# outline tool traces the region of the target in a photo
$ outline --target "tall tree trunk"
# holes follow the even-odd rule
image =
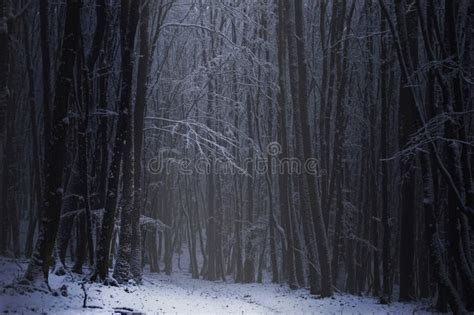
[[[347,124],[347,118],[345,105],[346,90],[349,82],[348,49],[349,43],[347,39],[349,36],[349,32],[355,7],[355,1],[353,1],[347,18],[341,17],[345,32],[340,36],[346,38],[343,43],[342,51],[337,54],[342,55],[337,58],[337,76],[339,84],[338,89],[338,93],[336,99],[336,119],[337,125],[334,137],[334,148],[332,169],[330,173],[330,189],[329,194],[328,207],[331,208],[331,201],[333,194],[332,190],[336,191],[335,213],[336,213],[334,242],[332,260],[332,279],[337,284],[339,264],[340,245],[344,232],[343,225],[344,209],[343,205],[344,201],[343,188],[344,165],[343,161],[344,147],[344,141]],[[349,100],[351,99],[349,94]]]
[[[142,161],[144,117],[145,113],[148,82],[148,67],[150,63],[149,56],[149,36],[148,27],[150,14],[148,1],[143,1],[140,20],[140,53],[137,78],[137,96],[134,117],[134,149],[135,173],[134,182],[135,194],[132,221],[132,245],[131,270],[133,277],[137,283],[141,283],[141,234],[139,220],[142,209],[143,201],[143,193],[142,189],[143,179],[143,161]]]
[[[59,67],[55,89],[55,95],[51,135],[50,139],[45,145],[45,189],[43,205],[45,209],[42,213],[41,224],[38,238],[35,245],[35,249],[31,258],[24,276],[27,281],[34,282],[39,281],[48,285],[48,272],[59,223],[63,192],[62,182],[65,153],[66,132],[68,123],[67,111],[70,95],[72,88],[73,70],[76,57],[77,43],[80,33],[80,14],[81,0],[67,0],[66,7],[65,27],[59,63]],[[42,275],[44,279],[40,280]]]
[[[433,269],[434,275],[440,287],[440,292],[437,294],[446,294],[448,302],[454,314],[463,314],[465,311],[462,301],[455,287],[446,272],[442,256],[442,246],[438,231],[438,224],[436,220],[434,208],[433,182],[433,178],[430,165],[430,160],[427,153],[423,153],[421,166],[423,179],[424,191],[424,211],[426,228],[429,236],[430,255],[430,259]]]
[[[451,235],[449,248],[450,256],[454,256],[454,260],[459,273],[464,293],[464,298],[467,310],[474,311],[474,273],[472,270],[472,263],[470,255],[470,245],[463,246],[463,241],[466,245],[471,243],[467,225],[467,219],[458,207],[456,203],[456,191],[451,187],[448,191],[448,201],[450,225],[448,229],[448,235]],[[457,189],[463,200],[465,207],[472,209],[473,195],[469,161],[467,154],[469,148],[462,149],[460,144],[454,141],[449,141],[448,146],[447,161],[450,172],[455,180]],[[453,58],[453,62],[457,64],[461,63],[458,51],[458,32],[456,28],[460,4],[447,1],[445,3],[445,34],[447,58]],[[467,109],[462,105],[464,100],[462,82],[457,72],[452,79],[452,95],[451,99],[446,101],[453,103],[453,112],[462,112]],[[448,139],[456,139],[465,140],[465,131],[464,116],[461,116],[459,124],[460,128],[456,126],[449,120],[446,125],[446,131]],[[471,217],[471,226],[474,221]]]
[[[416,217],[415,190],[415,178],[414,161],[410,160],[402,159],[400,167],[401,181],[401,201],[400,210],[401,214],[400,239],[400,301],[409,301],[416,298],[415,285],[415,267],[414,263],[415,249],[415,221]],[[408,79],[403,71],[400,79],[399,102],[399,144],[401,149],[408,144],[410,137],[416,130],[415,126],[416,122],[416,103],[414,94],[409,85]],[[405,60],[409,61],[410,69],[415,69],[417,61],[418,49],[418,32],[416,11],[412,10],[406,14],[407,8],[406,1],[396,2],[396,10],[399,32],[401,41],[407,44],[409,48],[403,52]]]
[[[287,35],[288,45],[289,70],[290,86],[294,112],[293,116],[295,132],[295,152],[296,156],[300,161],[304,161],[303,137],[302,130],[304,126],[301,125],[300,112],[301,93],[299,91],[298,55],[296,40],[295,11],[295,5],[293,1],[288,1],[286,4]],[[321,276],[317,259],[318,255],[316,247],[316,239],[315,239],[313,215],[311,211],[310,192],[308,185],[308,176],[302,173],[297,176],[300,201],[300,206],[302,215],[305,245],[308,252],[309,272],[309,281],[312,293],[316,294],[320,292],[320,288],[319,277]]]
[[[123,73],[122,84],[122,93],[127,95],[127,99],[120,99],[126,103],[120,106],[125,109],[119,113],[124,116],[125,124],[124,136],[125,144],[122,160],[123,179],[123,191],[121,203],[121,220],[117,258],[114,268],[113,277],[120,283],[125,283],[132,277],[130,267],[130,263],[132,252],[132,227],[134,200],[134,164],[134,110],[132,104],[133,66],[133,56],[135,41],[135,36],[139,18],[139,8],[129,0],[122,0],[121,13],[121,30],[122,60],[121,64]]]
[[[242,176],[237,175],[234,178],[233,184],[236,192],[234,207],[235,215],[234,233],[235,237],[235,247],[233,252],[236,260],[236,268],[235,283],[244,282],[244,271],[242,235],[242,223],[243,219],[242,208],[243,204],[242,197],[242,187],[241,182]],[[239,129],[239,104],[237,74],[237,61],[232,66],[233,71],[232,80],[232,96],[235,103],[233,124],[234,128]],[[232,21],[232,41],[237,42],[237,33],[235,21]],[[233,155],[237,158],[238,148],[233,148]],[[236,139],[238,142],[238,135]]]
[[[282,0],[277,0],[278,20],[277,24],[278,46],[278,67],[279,71],[278,76],[279,91],[278,96],[277,123],[278,141],[281,147],[280,161],[288,157],[288,143],[286,131],[287,130],[286,105],[286,74],[285,70],[286,60],[286,44],[284,23],[285,13],[285,7]],[[286,244],[286,249],[284,253],[287,281],[291,289],[297,288],[298,284],[296,279],[295,262],[295,246],[293,238],[291,209],[289,203],[289,178],[288,174],[280,169],[278,164],[279,174],[279,192],[280,210],[282,217],[283,226],[285,230]]]
[[[307,63],[305,49],[304,16],[303,0],[295,0],[295,34],[297,46],[299,102],[295,104],[297,108],[296,113],[299,114],[299,123],[301,124],[302,148],[302,157],[306,164],[310,159],[314,157],[311,141],[310,127],[309,125],[307,77]],[[326,229],[320,203],[317,193],[316,175],[306,172],[306,176],[308,185],[308,191],[316,237],[321,273],[321,295],[325,297],[333,295],[331,266],[329,255],[329,247],[326,233]]]
[[[7,120],[6,113],[10,95],[9,86],[10,64],[10,42],[8,28],[9,0],[0,0],[0,41],[2,44],[0,48],[0,123],[2,127],[0,131],[0,135],[4,136],[6,133],[6,124]],[[0,251],[4,250],[3,248],[6,238],[2,236],[2,241],[0,241]],[[5,230],[2,227],[3,234]]]
[[[132,93],[133,71],[132,53],[134,45],[135,33],[138,21],[138,7],[135,5],[130,5],[130,1],[126,0],[122,0],[120,25],[121,29],[122,57],[121,66],[122,70],[121,91],[119,106],[119,116],[113,150],[111,164],[108,175],[107,182],[107,193],[101,231],[97,251],[96,271],[91,279],[98,280],[108,281],[109,258],[112,239],[115,223],[115,219],[117,204],[121,162],[125,147],[128,147],[129,158],[128,163],[132,163],[130,154],[133,154],[133,145],[131,141],[133,138],[131,132],[132,119],[131,104]],[[133,190],[133,174],[128,174],[130,177],[127,183]],[[133,204],[133,200],[127,200],[128,208],[124,211],[130,211]],[[122,248],[126,251],[124,259],[129,260],[126,245]],[[134,164],[128,164],[129,168],[124,170],[129,173]],[[120,274],[128,279],[128,275]],[[129,194],[128,198],[133,197]],[[122,262],[126,265],[126,261]]]
[[[35,73],[33,67],[33,62],[31,54],[31,49],[28,36],[30,29],[28,26],[27,19],[23,19],[23,34],[25,45],[25,55],[28,77],[28,95],[30,110],[31,131],[33,162],[33,180],[32,178],[33,186],[32,207],[32,211],[28,226],[27,234],[25,244],[25,257],[30,257],[33,250],[34,235],[37,227],[38,219],[41,215],[40,207],[43,199],[42,193],[43,187],[41,163],[40,150],[40,145],[38,136],[39,132],[38,122],[37,107],[35,91]]]
[[[382,252],[382,274],[383,286],[382,293],[387,302],[390,302],[391,292],[391,250],[390,246],[391,242],[391,229],[389,221],[390,214],[388,204],[389,195],[388,194],[388,161],[381,161],[381,172],[382,200],[381,204],[382,208],[382,225],[383,229]],[[388,123],[390,111],[389,102],[389,96],[387,84],[388,80],[388,61],[387,44],[382,35],[380,46],[380,56],[381,60],[380,73],[380,80],[381,124],[380,147],[380,157],[383,159],[387,157],[388,153]],[[381,21],[380,31],[384,33],[387,29],[386,24],[386,19],[382,14]]]
[[[8,222],[5,218],[8,218],[8,203],[7,205],[9,184],[7,178],[9,174],[7,157],[8,141],[11,137],[8,133],[8,128],[7,128],[9,119],[8,114],[8,109],[10,101],[9,81],[10,75],[10,43],[8,26],[9,4],[9,0],[0,0],[0,41],[2,44],[0,48],[0,118],[2,142],[3,146],[0,149],[2,153],[2,160],[3,168],[2,173],[3,175],[1,187],[2,187],[1,197],[2,195],[1,214],[4,219],[1,224],[0,233],[0,255],[6,255],[8,244],[8,233],[9,229]]]

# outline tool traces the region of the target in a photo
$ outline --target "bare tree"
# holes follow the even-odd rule
[[[26,281],[44,283],[48,286],[48,273],[51,262],[51,255],[53,250],[58,227],[63,194],[63,185],[62,181],[65,152],[65,146],[66,130],[68,122],[67,111],[72,88],[71,83],[73,79],[73,69],[77,54],[78,40],[80,32],[80,11],[81,1],[75,0],[69,0],[66,6],[65,25],[58,72],[56,81],[51,134],[49,140],[45,145],[45,172],[45,190],[39,235],[34,250],[24,277]]]

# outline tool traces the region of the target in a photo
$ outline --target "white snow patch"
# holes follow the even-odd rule
[[[20,293],[16,290],[4,288],[6,284],[10,284],[18,277],[22,275],[27,261],[20,262],[0,257],[0,313],[43,314],[76,314],[80,313],[95,314],[110,314],[121,308],[149,314],[230,314],[336,314],[425,314],[422,304],[410,304],[394,303],[390,305],[379,305],[376,299],[346,295],[337,295],[333,298],[319,299],[311,296],[306,289],[290,290],[286,285],[264,284],[241,284],[205,281],[192,279],[188,273],[181,272],[168,276],[161,274],[144,273],[142,286],[134,286],[110,287],[98,284],[86,284],[88,295],[87,306],[99,306],[102,309],[82,308],[84,294],[81,288],[79,275],[73,275],[74,281],[68,275],[59,277],[50,273],[50,284],[55,290],[64,284],[68,285],[68,297],[56,296],[42,292]]]

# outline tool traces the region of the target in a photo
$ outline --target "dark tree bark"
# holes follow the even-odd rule
[[[67,111],[72,85],[74,64],[78,45],[77,41],[80,34],[80,14],[81,0],[67,0],[66,8],[65,26],[59,64],[59,68],[56,82],[51,135],[49,142],[45,143],[45,189],[41,222],[39,234],[34,251],[24,276],[27,281],[34,282],[39,281],[45,283],[48,287],[48,272],[59,222],[63,193],[62,183],[65,154],[65,147],[66,133],[68,122]],[[42,275],[45,279],[40,280]]]
[[[41,49],[42,71],[43,112],[44,145],[45,144],[49,143],[49,139],[51,131],[51,110],[50,106],[51,90],[51,62],[49,42],[49,0],[41,0],[39,4],[40,26],[40,39]]]
[[[0,0],[0,41],[2,45],[0,49],[0,116],[2,128],[0,131],[2,136],[4,136],[6,132],[6,116],[7,106],[9,99],[10,93],[8,85],[9,81],[10,65],[10,44],[8,28],[9,0]],[[1,246],[5,246],[3,243],[7,239],[2,237]]]
[[[129,142],[134,138],[131,134],[132,115],[131,106],[133,71],[132,53],[134,45],[135,33],[138,21],[138,9],[136,5],[131,5],[129,1],[123,0],[122,3],[120,24],[121,32],[122,53],[121,66],[122,70],[121,93],[119,104],[119,116],[113,150],[111,164],[108,175],[107,182],[107,192],[105,208],[99,242],[98,243],[96,269],[95,274],[92,279],[100,279],[103,281],[108,281],[108,274],[110,250],[115,223],[115,218],[117,203],[121,161],[124,153],[124,148],[128,147],[127,170],[124,166],[124,171],[129,172],[129,181],[123,186],[131,186],[133,190],[133,174],[131,174],[133,166],[130,154],[133,154],[133,144]],[[128,213],[133,205],[133,201],[125,198],[131,198],[130,187],[125,188],[130,195],[123,197],[126,201],[128,208],[124,211]],[[122,262],[126,266],[129,255],[126,243],[123,247],[125,251]],[[124,278],[128,279],[128,274],[123,274],[121,270],[121,274]],[[124,223],[126,226],[128,218],[126,213]],[[125,242],[127,243],[127,237],[125,237]],[[129,229],[126,233],[132,231]]]
[[[301,120],[300,110],[301,94],[299,89],[298,54],[296,39],[295,12],[295,4],[289,0],[286,4],[287,35],[288,45],[289,71],[290,85],[294,113],[293,116],[293,123],[295,130],[295,142],[296,140],[295,155],[300,161],[304,160],[303,128]],[[308,183],[309,176],[305,176],[305,174],[299,174],[297,179],[298,183],[300,208],[302,216],[305,246],[308,252],[309,272],[309,281],[312,293],[316,294],[320,292],[320,284],[318,280],[321,276],[320,272],[317,268],[319,263],[317,259],[318,255],[316,247],[316,239],[315,239],[313,215],[311,209],[310,191]]]
[[[236,271],[235,278],[235,283],[244,282],[243,242],[242,237],[242,222],[243,218],[242,209],[242,193],[241,176],[235,176],[233,183],[236,192],[235,197],[234,209],[235,213],[234,235],[235,241],[235,246],[233,250],[233,254],[235,258]],[[237,130],[239,127],[239,107],[238,103],[239,99],[237,77],[237,69],[238,65],[235,61],[232,67],[233,71],[232,80],[232,98],[235,103],[233,111],[233,125]],[[237,33],[235,21],[232,19],[232,41],[237,42]],[[233,155],[237,156],[238,151],[236,147],[233,150]],[[236,139],[239,139],[237,135]]]
[[[121,203],[121,213],[119,241],[119,245],[116,262],[114,268],[113,277],[120,283],[125,283],[132,278],[130,262],[132,253],[133,209],[135,196],[134,183],[135,166],[134,155],[134,110],[132,106],[132,96],[131,94],[133,82],[133,56],[135,41],[135,36],[139,18],[139,8],[129,0],[122,0],[121,25],[121,34],[122,56],[121,67],[124,74],[122,80],[122,93],[127,94],[126,99],[122,97],[121,102],[125,103],[120,105],[124,110],[120,113],[125,121],[124,132],[124,138],[125,142],[122,160],[123,179],[123,191]]]
[[[296,103],[297,108],[296,113],[298,113],[302,131],[301,135],[296,136],[302,136],[302,145],[304,161],[308,161],[314,157],[312,148],[309,122],[308,105],[307,72],[307,63],[305,49],[303,4],[302,0],[295,0],[295,34],[297,46],[298,74],[299,96],[299,103]],[[321,295],[325,297],[333,295],[331,266],[329,255],[329,246],[326,233],[326,229],[320,203],[317,194],[317,189],[316,176],[308,172],[306,175],[308,186],[308,191],[313,219],[318,250],[320,269],[321,267]]]
[[[443,262],[442,253],[442,246],[438,231],[438,224],[436,221],[434,205],[435,196],[433,194],[433,177],[431,171],[431,164],[428,154],[422,154],[422,161],[421,165],[424,189],[424,210],[426,229],[429,236],[430,259],[434,275],[440,287],[440,292],[437,294],[446,294],[448,302],[454,314],[461,314],[465,313],[463,303],[457,291],[455,286],[448,276]]]
[[[132,275],[137,283],[141,283],[141,233],[139,221],[143,202],[143,193],[142,189],[143,181],[143,157],[142,153],[143,147],[143,136],[144,120],[148,82],[148,67],[150,63],[149,56],[149,34],[148,30],[149,18],[149,5],[147,1],[141,1],[144,2],[142,7],[139,27],[140,33],[140,54],[138,66],[137,83],[137,97],[135,106],[134,121],[134,169],[135,167],[134,182],[135,193],[134,202],[134,208],[132,218],[132,244],[131,269]]]
[[[410,159],[402,159],[400,167],[401,181],[400,185],[401,193],[401,201],[400,210],[401,214],[400,239],[400,301],[409,301],[416,299],[415,284],[415,268],[414,264],[415,248],[415,234],[416,210],[414,161]],[[409,69],[415,69],[417,61],[418,51],[418,32],[416,11],[413,10],[407,13],[407,6],[406,1],[402,1],[396,4],[396,8],[398,31],[402,42],[407,43],[408,48],[403,51],[404,59],[409,62]],[[410,137],[416,130],[416,103],[414,94],[410,86],[407,76],[402,72],[400,80],[399,103],[399,144],[401,149],[408,144]]]
[[[0,72],[3,77],[0,80],[0,118],[4,124],[1,126],[2,145],[0,148],[2,151],[2,176],[0,185],[1,189],[0,193],[1,199],[0,203],[1,207],[0,213],[3,219],[1,225],[1,230],[0,253],[7,255],[18,256],[20,251],[19,236],[19,221],[17,200],[18,182],[18,175],[17,166],[15,163],[18,157],[18,139],[17,141],[18,131],[16,121],[19,105],[17,97],[20,93],[14,83],[15,75],[20,69],[14,61],[13,55],[14,53],[14,39],[19,33],[19,23],[15,20],[11,20],[11,13],[12,5],[9,0],[4,0],[0,5],[0,21],[0,39],[5,47],[0,48]]]
[[[450,225],[448,229],[448,237],[450,241],[450,246],[448,252],[454,258],[463,288],[465,304],[468,311],[474,311],[474,273],[472,270],[472,263],[470,255],[471,238],[467,224],[467,218],[457,204],[456,200],[457,196],[453,186],[448,191],[448,207],[449,215],[448,220]],[[453,141],[448,142],[447,163],[449,170],[452,175],[465,207],[472,210],[473,202],[472,179],[470,175],[470,160],[468,156],[469,148],[461,149],[460,144]],[[458,31],[456,27],[458,16],[459,4],[448,1],[445,2],[445,27],[446,57],[452,58],[457,65],[460,61],[460,55],[458,51],[458,40],[456,35]],[[457,72],[452,79],[452,98],[447,102],[451,102],[453,107],[453,112],[462,112],[467,109],[463,105],[464,100],[462,82]],[[465,140],[465,131],[464,116],[461,116],[459,126],[454,126],[453,122],[447,122],[446,127],[447,138]],[[471,217],[471,229],[474,221]]]
[[[107,192],[107,183],[109,164],[108,122],[109,118],[105,114],[98,117],[98,125],[94,158],[96,159],[96,164],[95,174],[97,178],[94,187],[98,196],[94,199],[94,209],[101,209],[105,207]],[[108,52],[110,55],[110,49],[105,48],[106,47],[111,47],[110,40],[104,40],[104,48],[104,53],[99,55],[98,84],[98,109],[107,112],[108,108],[108,96],[107,94],[109,87],[108,81],[110,76],[109,62],[107,54]],[[105,31],[109,35],[108,28]]]
[[[286,82],[285,78],[286,74],[285,68],[286,62],[286,37],[284,25],[285,13],[284,14],[285,7],[282,0],[277,0],[277,4],[278,20],[277,24],[278,46],[278,70],[279,68],[278,81],[279,87],[277,117],[278,141],[281,147],[280,161],[288,157],[288,141],[286,132],[287,128],[286,107]],[[293,240],[292,221],[288,186],[290,179],[287,173],[280,170],[279,175],[279,189],[280,211],[282,215],[283,226],[285,230],[286,244],[286,248],[284,251],[284,255],[286,270],[287,282],[290,288],[297,288],[298,284],[296,279],[295,262],[295,245]]]
[[[335,231],[332,258],[332,279],[337,284],[339,269],[339,264],[340,246],[342,242],[342,237],[344,233],[343,221],[344,213],[344,208],[343,204],[344,200],[343,189],[344,164],[342,160],[344,151],[344,141],[348,118],[347,118],[345,106],[346,92],[349,81],[349,68],[348,53],[349,43],[347,39],[351,28],[351,24],[355,6],[355,1],[353,1],[347,17],[340,17],[346,31],[340,36],[345,38],[340,54],[342,57],[338,58],[337,76],[339,85],[336,100],[336,117],[337,125],[334,137],[334,146],[332,170],[330,174],[330,188],[328,206],[332,203],[330,201],[334,189],[336,193],[335,211],[336,213],[335,226]]]
[[[92,223],[92,211],[90,194],[91,184],[89,179],[90,175],[90,164],[89,149],[91,140],[90,129],[90,115],[91,109],[97,109],[94,103],[95,99],[92,94],[93,90],[94,74],[95,66],[97,62],[104,37],[107,24],[107,9],[105,0],[95,0],[95,6],[96,18],[97,24],[93,36],[92,44],[88,54],[83,53],[82,56],[86,56],[81,64],[81,69],[78,69],[78,73],[82,73],[82,96],[82,107],[78,145],[81,158],[79,159],[80,179],[80,183],[82,187],[82,203],[84,207],[84,218],[78,220],[85,225],[83,228],[84,240],[88,250],[89,263],[92,267],[95,263],[95,245],[93,240]],[[76,263],[77,267],[81,266]],[[82,45],[84,40],[81,40]]]
[[[390,211],[389,213],[388,200],[389,197],[388,192],[388,162],[382,161],[381,164],[381,177],[382,197],[381,195],[383,237],[382,244],[382,276],[383,284],[382,293],[387,302],[390,302],[391,290],[391,250],[390,246],[391,242],[391,228],[389,223]],[[385,39],[381,36],[380,51],[380,57],[382,63],[380,67],[380,83],[381,120],[380,151],[380,157],[383,159],[388,156],[388,150],[387,146],[388,138],[388,119],[390,111],[389,102],[389,96],[387,83],[388,81],[388,59],[387,44]],[[380,28],[382,33],[387,30],[386,19],[382,14]]]
[[[43,188],[41,162],[39,137],[38,136],[39,132],[36,96],[35,89],[35,72],[33,66],[33,62],[31,54],[30,41],[29,35],[30,31],[26,17],[23,20],[23,37],[25,45],[25,64],[27,65],[28,83],[28,98],[30,110],[31,131],[32,143],[32,153],[34,158],[33,163],[34,174],[32,180],[33,185],[32,208],[31,216],[29,221],[25,245],[25,257],[30,257],[33,250],[34,235],[38,224],[38,219],[41,214],[40,210],[40,206],[42,202],[42,194]]]
[[[10,75],[10,43],[8,27],[9,0],[0,0],[0,41],[2,44],[0,48],[0,114],[2,143],[4,147],[0,147],[2,151],[3,175],[2,182],[2,190],[1,194],[2,198],[1,211],[2,218],[8,218],[8,193],[9,183],[7,179],[9,175],[7,156],[8,141],[11,137],[8,133],[7,122],[9,121],[8,112],[8,105],[10,101],[9,81]],[[8,246],[8,233],[9,229],[8,220],[3,219],[1,224],[0,245],[0,254],[5,256]],[[5,136],[7,140],[3,142]]]
[[[330,224],[329,220],[335,180],[331,182],[330,178],[331,168],[331,161],[330,156],[332,151],[330,147],[333,112],[334,108],[333,103],[334,98],[337,93],[337,77],[338,73],[337,69],[340,69],[341,57],[343,28],[345,19],[346,3],[343,1],[332,1],[332,14],[330,19],[329,42],[325,42],[326,38],[324,21],[325,17],[321,16],[326,13],[329,1],[321,5],[320,22],[322,40],[321,45],[323,52],[323,69],[321,81],[322,83],[320,99],[320,147],[321,181],[321,207],[323,212],[325,226],[327,230]]]

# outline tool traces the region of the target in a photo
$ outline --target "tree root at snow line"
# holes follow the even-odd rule
[[[47,294],[51,294],[54,296],[64,296],[64,297],[68,296],[68,289],[65,284],[56,290],[51,289],[49,286],[45,287],[35,285],[27,279],[22,279],[18,281],[18,282],[6,285],[4,289],[11,289],[18,292],[21,296],[27,293],[39,292]]]
[[[119,285],[118,281],[111,276],[109,276],[105,279],[101,279],[97,270],[93,269],[91,273],[84,278],[85,283],[86,282],[95,283],[100,283],[107,286],[119,287]]]
[[[31,293],[36,291],[48,294],[49,294],[53,293],[47,289],[36,286],[23,280],[20,280],[20,282],[12,284],[5,285],[4,288],[7,289],[11,289],[18,292],[18,293],[22,295],[26,293]]]

